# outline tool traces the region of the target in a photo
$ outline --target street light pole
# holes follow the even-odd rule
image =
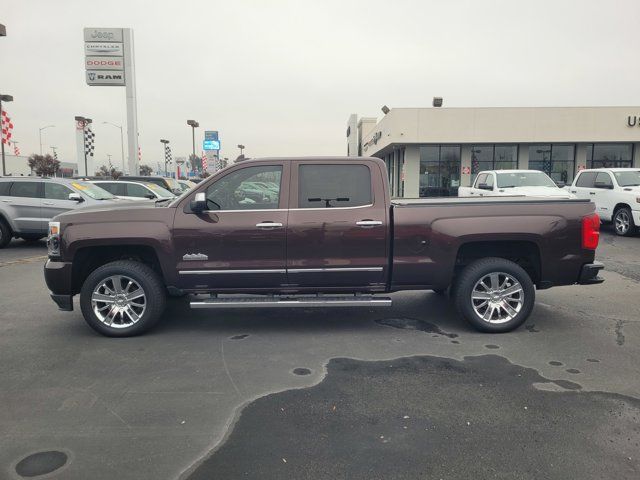
[[[161,139],[160,141],[164,146],[164,173],[167,178],[169,176],[167,170],[167,146],[170,142],[169,141],[165,139]]]
[[[187,120],[187,125],[191,126],[192,128],[192,144],[193,148],[192,152],[194,157],[195,157],[195,128],[199,127],[199,123],[197,121],[193,120]]]
[[[244,145],[240,144],[239,144],[236,146],[240,149],[240,153],[241,157],[243,155],[243,151],[245,147]]]
[[[6,176],[5,154],[4,143],[4,136],[0,133],[1,156],[2,160],[2,176]],[[13,101],[13,96],[9,95],[0,95],[0,112],[2,112],[2,102],[9,102]]]
[[[46,126],[39,128],[39,139],[40,151],[40,155],[44,154],[43,153],[42,148],[42,131],[48,128],[51,128],[56,126],[54,125],[50,125]]]
[[[126,170],[125,169],[124,145],[123,142],[123,127],[119,125],[117,125],[113,123],[104,121],[103,124],[107,124],[115,127],[120,129],[121,139],[121,153],[122,169],[123,167],[122,173],[124,174]]]

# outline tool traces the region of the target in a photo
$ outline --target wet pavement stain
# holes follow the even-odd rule
[[[616,341],[617,345],[621,346],[624,345],[625,341],[625,336],[623,332],[623,327],[625,322],[622,320],[617,320],[615,324],[615,328],[614,328],[616,336]]]
[[[568,368],[570,369],[566,369],[566,372],[573,374],[577,374],[581,373],[581,371],[577,369],[573,368]]]
[[[248,334],[239,334],[241,335],[237,335],[230,337],[230,339],[235,340],[241,340],[246,338],[250,335]]]
[[[486,347],[484,348],[491,349],[497,349],[501,348],[497,345],[489,344],[484,346]]]
[[[599,363],[600,361],[600,360],[592,358],[586,358],[587,362],[595,363]]]
[[[548,363],[553,366],[563,366],[563,363],[558,361],[549,361]]]
[[[312,373],[310,369],[306,368],[299,367],[292,370],[292,374],[304,376],[305,375],[309,375]]]
[[[341,478],[358,479],[456,478],[493,479],[498,471],[503,478],[578,478],[582,479],[633,478],[640,468],[640,459],[635,453],[640,442],[640,399],[604,392],[585,392],[574,382],[545,379],[536,370],[516,365],[499,355],[480,355],[459,360],[429,356],[420,356],[372,362],[340,358],[329,361],[325,378],[318,385],[267,395],[252,402],[243,410],[224,443],[192,470],[188,480],[208,480],[215,478],[281,479],[286,478]],[[559,386],[562,390],[537,389],[535,385]]]
[[[540,330],[536,328],[535,324],[530,324],[532,325],[525,325],[525,329],[531,333],[536,333],[540,332]]]
[[[26,457],[16,464],[15,470],[18,475],[24,478],[29,478],[41,476],[54,472],[62,467],[67,463],[68,457],[66,453],[53,450],[34,453]]]
[[[457,340],[451,340],[451,343],[454,344],[459,344],[461,343]]]
[[[449,338],[458,338],[458,334],[442,331],[439,326],[423,320],[405,317],[401,318],[392,318],[375,320],[376,323],[380,325],[387,326],[395,328],[411,330],[417,330],[429,333],[432,333],[445,336]]]

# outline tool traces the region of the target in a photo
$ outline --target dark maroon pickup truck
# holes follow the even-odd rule
[[[478,330],[504,333],[522,324],[532,311],[536,290],[561,285],[600,283],[601,264],[594,262],[600,222],[590,201],[537,199],[524,197],[409,199],[390,200],[385,163],[375,158],[274,158],[246,161],[226,168],[173,201],[131,206],[88,207],[58,216],[50,223],[45,278],[53,299],[62,310],[73,310],[73,296],[80,293],[80,308],[89,326],[108,336],[130,336],[151,328],[163,312],[166,295],[192,294],[191,308],[378,306],[391,306],[390,292],[415,289],[449,292],[460,314]]]

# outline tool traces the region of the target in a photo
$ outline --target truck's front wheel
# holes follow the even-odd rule
[[[155,325],[164,310],[165,304],[165,290],[159,275],[148,266],[139,262],[126,260],[117,261],[101,266],[89,275],[82,286],[80,304],[84,318],[91,328],[104,335],[114,337],[125,337],[141,334]]]
[[[476,329],[484,332],[499,333],[511,331],[521,325],[529,316],[533,308],[535,300],[535,289],[531,279],[525,270],[515,263],[505,259],[492,257],[478,260],[467,266],[460,275],[455,290],[455,304],[460,314]]]

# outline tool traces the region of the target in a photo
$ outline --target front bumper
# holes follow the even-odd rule
[[[592,263],[583,265],[580,275],[578,283],[582,285],[597,284],[603,283],[604,279],[598,276],[599,272],[605,267],[601,262],[594,262]]]

